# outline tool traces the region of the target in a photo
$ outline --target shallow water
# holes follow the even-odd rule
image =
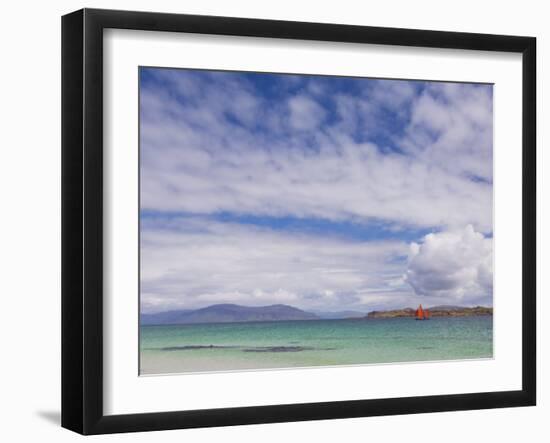
[[[428,321],[417,321],[411,318],[382,319],[293,321],[151,326],[140,326],[140,374],[156,374],[254,369],[324,366],[420,361],[491,358],[493,354],[492,316],[477,317],[433,318]]]

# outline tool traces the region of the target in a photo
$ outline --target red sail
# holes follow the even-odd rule
[[[416,311],[416,318],[420,320],[423,320],[424,318],[424,313],[421,303]]]
[[[428,310],[426,310],[428,309],[424,310],[424,315],[425,319],[428,319],[430,316],[430,314]]]

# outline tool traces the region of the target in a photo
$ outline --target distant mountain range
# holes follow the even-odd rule
[[[250,307],[233,304],[218,304],[195,310],[183,310],[163,312],[152,314],[141,314],[141,325],[181,324],[210,323],[240,322],[276,321],[293,320],[312,320],[321,319],[317,315],[286,305],[280,304],[261,307]]]
[[[363,312],[349,310],[332,312],[322,311],[309,312],[287,305],[281,304],[259,307],[251,307],[232,304],[216,304],[204,308],[192,310],[177,310],[148,314],[141,314],[141,325],[148,325],[219,323],[304,320],[341,319],[359,319],[363,318],[372,319],[381,318],[414,317],[416,311],[411,308],[398,309],[382,311],[372,311],[367,314]],[[428,308],[432,317],[449,316],[455,317],[460,316],[492,315],[493,310],[489,307],[465,307],[445,305]]]

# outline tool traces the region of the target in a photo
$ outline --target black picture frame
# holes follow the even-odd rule
[[[207,16],[83,9],[64,16],[62,20],[62,426],[82,434],[94,434],[297,421],[525,406],[536,405],[536,38],[526,37],[371,27]],[[522,280],[522,390],[493,392],[297,404],[288,404],[122,415],[103,415],[103,300],[102,296],[103,266],[103,30],[109,28],[308,40],[506,52],[522,54],[523,79],[522,118],[523,189]]]

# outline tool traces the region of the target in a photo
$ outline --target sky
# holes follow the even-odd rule
[[[492,85],[301,75],[231,72],[141,67],[140,74],[140,196],[141,312],[199,308],[219,303],[233,303],[251,306],[286,304],[310,311],[372,310],[435,305],[492,305],[493,259],[493,97]]]

